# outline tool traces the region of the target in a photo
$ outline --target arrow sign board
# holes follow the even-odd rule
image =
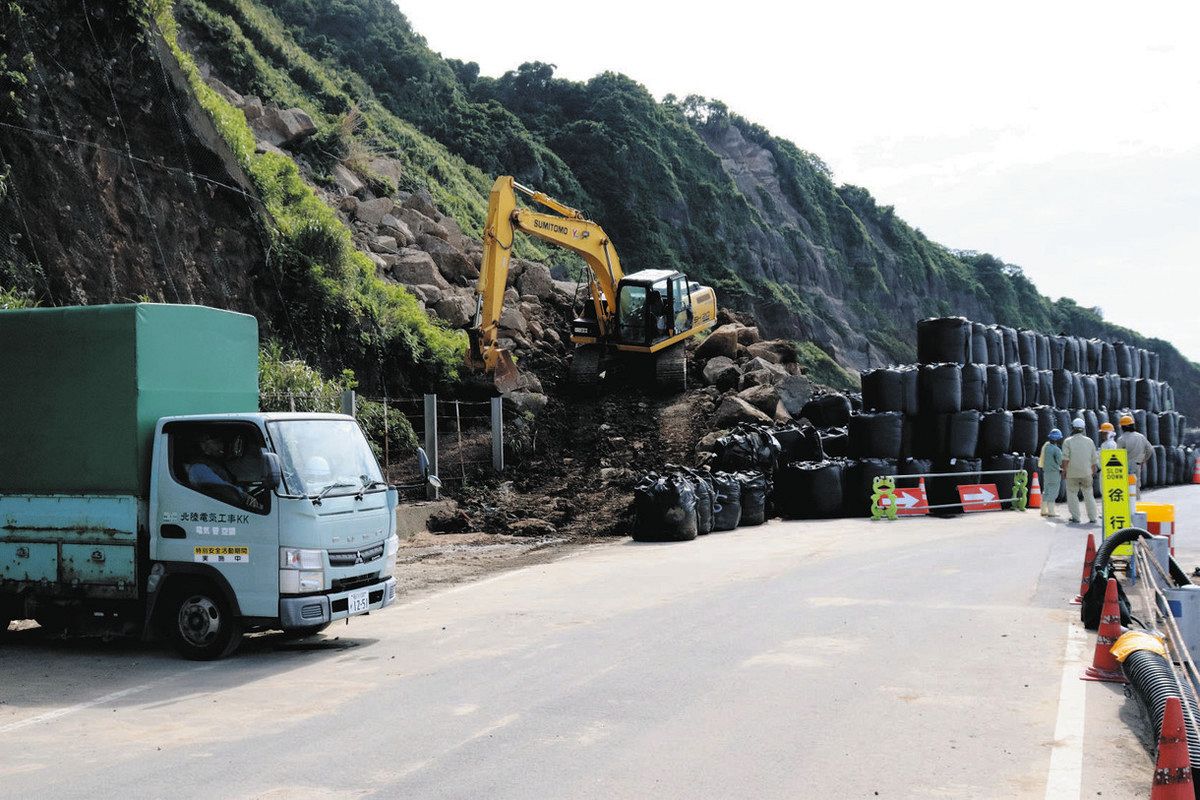
[[[996,510],[1001,510],[1002,506],[999,501],[999,493],[997,487],[993,482],[988,484],[967,484],[957,486],[964,512],[974,512]]]
[[[896,511],[898,516],[909,515],[921,515],[929,513],[929,508],[918,487],[910,487],[908,488],[898,488],[894,490],[896,497]],[[883,495],[879,500],[879,507],[887,508],[891,499]]]
[[[1103,535],[1105,539],[1131,524],[1128,481],[1127,476],[1127,451],[1123,449],[1112,449],[1099,451],[1103,525]],[[1132,545],[1123,545],[1112,552],[1114,556],[1132,556]]]

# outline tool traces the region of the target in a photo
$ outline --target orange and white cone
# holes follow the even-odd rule
[[[1192,483],[1195,484],[1200,484],[1200,459],[1197,459],[1195,466]]]
[[[1038,475],[1036,470],[1033,474],[1033,479],[1032,486],[1029,493],[1027,506],[1030,508],[1041,508],[1042,504],[1042,495]]]
[[[1113,644],[1121,634],[1120,611],[1118,600],[1117,580],[1111,577],[1107,582],[1104,604],[1102,609],[1092,665],[1080,676],[1082,680],[1123,683],[1128,683],[1120,668],[1119,663],[1111,651]]]
[[[927,507],[929,503],[924,476],[919,479],[919,489],[922,501]]]
[[[1089,533],[1086,548],[1079,594],[1070,603],[1076,605],[1082,604],[1083,595],[1087,593],[1090,584],[1091,574],[1095,560],[1096,552],[1094,534]]]
[[[1194,800],[1195,796],[1187,740],[1180,698],[1170,696],[1166,701],[1158,745],[1158,752],[1151,793],[1150,800]]]

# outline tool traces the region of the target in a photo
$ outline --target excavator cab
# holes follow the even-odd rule
[[[637,346],[650,346],[692,328],[694,318],[689,280],[683,273],[651,269],[633,273],[622,278],[618,285],[616,317],[617,322],[616,343]]]

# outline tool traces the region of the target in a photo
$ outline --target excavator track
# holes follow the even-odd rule
[[[659,352],[655,358],[655,383],[659,390],[668,394],[676,394],[687,390],[686,347],[685,343],[681,342]]]
[[[582,344],[575,347],[569,369],[569,373],[572,385],[577,391],[595,388],[599,384],[603,352],[603,347],[596,344]]]

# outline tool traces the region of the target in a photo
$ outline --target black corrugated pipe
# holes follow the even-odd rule
[[[1081,609],[1081,620],[1087,630],[1097,630],[1107,582],[1115,574],[1111,560],[1113,551],[1119,546],[1132,542],[1137,538],[1151,536],[1145,529],[1131,527],[1121,529],[1102,542],[1097,551],[1087,589],[1082,598]],[[1134,619],[1131,615],[1131,608],[1123,587],[1118,583],[1118,598],[1122,625],[1129,625]],[[1187,586],[1192,583],[1172,557],[1169,561],[1169,574],[1175,586]]]
[[[1097,551],[1093,569],[1093,575],[1102,570],[1107,566],[1115,549],[1124,544],[1129,543],[1140,537],[1150,537],[1150,533],[1144,529],[1129,527],[1118,531],[1103,541]],[[1169,561],[1169,573],[1175,587],[1183,587],[1191,585],[1191,580],[1171,555]]]
[[[1156,743],[1160,735],[1164,711],[1168,698],[1179,697],[1184,708],[1184,723],[1187,733],[1189,758],[1192,768],[1194,786],[1200,788],[1200,737],[1196,728],[1196,721],[1200,721],[1200,711],[1193,699],[1181,697],[1170,665],[1164,657],[1150,650],[1138,650],[1129,654],[1122,665],[1122,670],[1141,700],[1154,727]]]

